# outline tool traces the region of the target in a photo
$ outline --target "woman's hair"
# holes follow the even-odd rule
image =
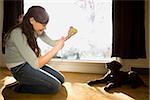
[[[21,23],[14,27],[21,27],[23,35],[24,33],[27,39],[27,42],[31,48],[35,53],[37,57],[40,56],[40,48],[38,47],[37,40],[35,36],[35,32],[31,23],[30,24],[30,19],[32,16],[35,20],[36,21],[42,24],[47,24],[49,20],[49,18],[48,14],[44,8],[40,6],[34,6],[30,7],[25,15],[24,15],[22,23]]]
[[[42,24],[47,24],[49,20],[49,17],[46,11],[43,7],[37,6],[31,6],[33,7],[29,8],[27,12],[23,18],[22,27],[21,25],[22,29],[22,32],[26,35],[27,39],[27,41],[29,45],[38,57],[40,53],[40,49],[37,44],[37,40],[35,36],[33,27],[30,22],[30,18],[33,17],[35,20],[36,21]]]

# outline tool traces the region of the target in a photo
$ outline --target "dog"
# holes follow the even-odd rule
[[[135,71],[127,71],[129,72],[120,71],[120,70],[123,66],[119,62],[115,61],[110,61],[112,62],[106,63],[107,66],[105,67],[109,70],[108,71],[102,78],[96,80],[88,81],[88,85],[91,85],[89,86],[96,84],[106,83],[107,84],[104,88],[104,90],[108,92],[112,89],[116,87],[119,87],[125,84],[127,84],[131,86],[131,88],[136,88],[141,86],[145,84],[144,83],[143,81],[138,75]]]

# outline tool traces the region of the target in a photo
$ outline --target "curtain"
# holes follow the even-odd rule
[[[113,32],[112,51],[112,57],[119,57],[123,59],[133,59],[142,58],[146,58],[145,40],[145,34],[144,17],[144,0],[113,0],[112,7]]]
[[[4,37],[8,30],[13,26],[17,24],[19,20],[18,19],[20,14],[21,16],[24,12],[24,5],[23,4],[24,0],[4,0],[4,9],[3,7],[4,11],[3,25],[2,40],[2,50],[3,54],[5,50],[4,43]]]

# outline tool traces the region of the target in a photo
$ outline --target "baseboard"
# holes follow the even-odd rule
[[[105,65],[106,61],[97,62],[93,61],[92,62],[86,61],[77,61],[71,60],[63,61],[65,60],[61,61],[63,60],[56,61],[58,60],[53,60],[47,64],[51,66],[52,66],[60,71],[67,72],[72,72],[87,73],[95,73],[104,74],[107,70],[105,67]]]
[[[139,74],[145,75],[149,75],[150,69],[150,68],[143,68],[131,67],[131,70],[134,71],[135,71]]]

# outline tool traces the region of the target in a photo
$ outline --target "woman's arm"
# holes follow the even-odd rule
[[[49,37],[47,35],[44,31],[43,34],[39,36],[40,39],[50,46],[55,47],[53,46],[57,46],[56,45],[59,40],[53,40]]]
[[[68,34],[65,38],[63,37],[58,41],[57,41],[55,45],[49,52],[44,55],[40,57],[39,56],[39,61],[37,62],[39,62],[37,66],[40,68],[44,65],[50,61],[48,60],[51,60],[52,59],[54,55],[56,55],[57,52],[64,46],[64,42],[70,38],[72,36],[77,33],[77,29],[76,29],[72,27],[71,26],[68,32]],[[48,40],[50,41],[48,42],[46,42],[50,44],[52,41],[52,40],[47,38],[49,37],[44,33],[42,37],[41,35],[42,41],[43,39],[46,43],[45,39]]]
[[[57,45],[52,48],[49,52],[44,55],[40,57],[39,56],[38,62],[39,62],[37,66],[40,68],[49,62],[49,60],[51,60],[56,53],[61,49],[63,48],[65,39],[64,38],[63,36],[58,42]]]
[[[14,29],[16,30],[12,31],[11,36],[12,41],[15,45],[18,50],[18,54],[19,52],[20,54],[26,62],[28,62],[33,68],[38,69],[36,68],[41,68],[43,66],[47,63],[48,63],[48,61],[52,59],[52,58],[64,45],[64,41],[65,41],[63,37],[60,39],[56,45],[57,46],[55,46],[46,54],[45,55],[38,58],[33,51],[29,46],[27,42],[26,36],[23,33],[22,35],[21,29]]]
[[[57,40],[52,40],[50,37],[49,38],[45,32],[43,34],[39,36],[40,39],[49,45],[54,47],[57,43],[59,41]],[[77,33],[77,29],[75,29],[75,28],[71,26],[68,32],[68,34],[65,38],[65,41],[69,39],[71,37]]]
[[[23,34],[22,35],[22,30],[19,28],[15,28],[17,29],[14,29],[11,33],[10,39],[13,44],[14,42],[14,47],[16,47],[17,48],[15,52],[16,54],[16,52],[19,53],[20,57],[20,59],[23,59],[30,64],[33,68],[37,69],[39,67],[36,66],[38,62],[38,59],[34,52],[29,45],[28,45],[26,36]]]

